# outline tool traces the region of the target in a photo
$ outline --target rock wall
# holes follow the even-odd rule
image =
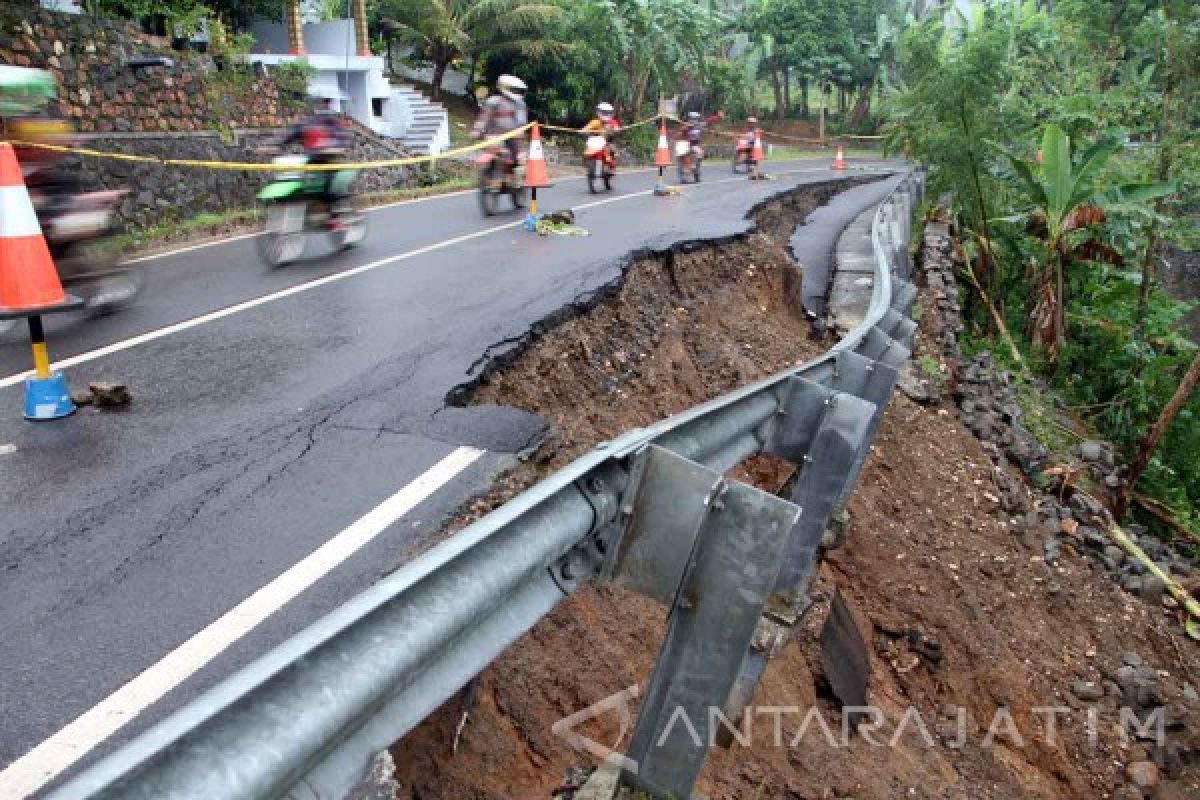
[[[81,146],[100,151],[134,154],[166,159],[190,159],[227,162],[261,162],[265,158],[255,150],[295,120],[304,110],[304,100],[275,75],[218,69],[218,62],[208,55],[172,50],[162,38],[146,35],[129,23],[85,15],[26,9],[0,4],[0,63],[47,69],[55,75],[60,85],[59,111],[81,132]],[[270,173],[166,166],[73,155],[66,157],[66,167],[78,171],[85,189],[128,188],[118,216],[123,224],[144,227],[176,221],[198,214],[252,206],[258,189],[270,178]],[[356,125],[352,160],[381,160],[408,156],[403,148]],[[403,167],[361,173],[355,186],[362,192],[414,185],[417,170]],[[163,55],[175,62],[169,67],[128,67],[129,58]]]
[[[0,63],[45,69],[53,73],[60,85],[60,110],[81,132],[192,131],[254,127],[275,127],[287,124],[303,109],[297,98],[287,92],[273,76],[245,73],[233,78],[234,73],[219,70],[214,58],[200,53],[173,51],[162,38],[145,35],[129,23],[87,15],[22,9],[0,4]],[[170,67],[127,67],[131,58],[164,55],[175,63]]]
[[[174,166],[75,156],[67,158],[67,168],[77,169],[87,190],[124,188],[130,190],[120,205],[120,219],[124,224],[143,227],[184,219],[200,213],[253,206],[257,191],[272,178],[269,172],[242,170],[237,171]],[[226,162],[262,162],[265,158],[255,150],[279,134],[277,129],[256,129],[236,132],[230,140],[214,132],[147,134],[118,134],[89,136],[85,144],[92,149],[176,159],[192,159]],[[411,166],[360,172],[355,184],[357,191],[377,191],[414,185],[417,171]],[[362,129],[355,129],[354,145],[349,159],[353,161],[393,159],[407,155],[404,150]]]

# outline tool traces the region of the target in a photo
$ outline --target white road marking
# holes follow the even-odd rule
[[[21,799],[40,789],[100,743],[152,705],[285,605],[474,463],[484,452],[471,447],[460,447],[307,556],[99,703],[0,772],[0,797]]]
[[[57,370],[85,363],[252,309],[283,298],[302,293],[398,262],[520,226],[524,222],[519,220],[455,237],[391,256],[223,308],[154,330],[56,362],[51,366]],[[653,194],[649,189],[577,205],[576,209],[587,209]],[[31,370],[0,378],[0,389],[16,385],[34,374]],[[744,181],[745,176],[680,187],[684,189]],[[829,168],[805,168],[807,169],[783,170],[772,173],[778,175],[818,172],[830,172]],[[224,241],[231,241],[258,234],[244,234]],[[200,243],[189,250],[208,246]]]
[[[14,444],[0,444],[0,456],[9,455],[17,452],[18,447]]]

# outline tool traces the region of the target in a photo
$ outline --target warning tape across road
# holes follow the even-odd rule
[[[338,171],[350,169],[370,169],[403,166],[431,162],[481,150],[493,145],[521,135],[528,131],[536,123],[530,123],[506,133],[465,146],[432,155],[360,162],[341,162],[325,164],[286,165],[269,162],[230,162],[189,159],[175,159],[152,156],[103,151],[86,148],[30,142],[19,140],[9,140],[14,146],[29,147],[96,158],[155,164],[162,166],[170,166],[230,170],[306,172]]]
[[[509,132],[468,145],[434,154],[372,161],[319,164],[287,165],[286,172],[327,172],[351,169],[378,169],[429,163],[481,150],[524,134],[536,125],[545,131],[578,134],[592,133],[583,129],[536,123],[528,123]],[[93,158],[171,166],[223,170],[277,172],[286,168],[282,165],[271,162],[230,162],[210,160],[163,158],[163,157],[98,150],[89,148],[16,140],[8,140],[12,145]],[[825,144],[836,139],[883,139],[883,136],[842,135],[824,140],[799,137],[762,130],[764,137],[808,143]],[[615,134],[662,120],[682,124],[682,120],[670,115],[657,115],[620,127]],[[743,136],[745,132],[731,132],[712,128],[714,134],[735,137]]]
[[[12,139],[7,141],[16,146],[26,147],[93,158],[180,167],[243,171],[254,171],[323,172],[353,169],[376,169],[429,163],[481,150],[524,134],[536,124],[546,130],[580,133],[578,129],[532,123],[528,123],[511,131],[465,146],[429,155],[360,162],[341,162],[325,164],[283,165],[270,162],[230,162],[210,160],[180,159],[97,150],[89,148],[60,145]],[[663,117],[651,117],[625,127],[623,130],[647,124]]]

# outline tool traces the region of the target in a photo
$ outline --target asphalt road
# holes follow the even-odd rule
[[[52,356],[65,361],[72,386],[113,379],[129,384],[136,399],[126,412],[83,411],[68,420],[35,424],[20,420],[20,373],[29,367],[28,346],[10,335],[0,345],[0,687],[0,797],[15,796],[86,764],[339,604],[403,560],[457,506],[541,433],[541,420],[513,409],[444,407],[445,393],[469,378],[482,356],[523,335],[535,321],[613,280],[630,251],[741,232],[750,206],[791,186],[838,178],[823,162],[772,162],[776,181],[750,182],[713,165],[706,182],[667,199],[649,196],[652,174],[621,174],[616,195],[592,197],[579,179],[541,192],[542,210],[573,207],[591,237],[538,237],[519,229],[519,215],[483,220],[470,193],[376,209],[363,247],[334,255],[315,245],[312,260],[273,272],[260,265],[248,236],[151,259],[147,293],[138,306],[100,320],[63,316],[48,325]],[[862,187],[857,200],[824,222],[840,230],[880,188]],[[314,558],[317,572],[281,587],[278,583]],[[243,614],[248,597],[259,616]]]

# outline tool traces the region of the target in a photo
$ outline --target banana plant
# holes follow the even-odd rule
[[[1048,125],[1044,132],[1038,160],[1029,160],[1000,145],[996,145],[1009,161],[1027,194],[1032,208],[1023,215],[1029,232],[1045,243],[1046,259],[1037,274],[1030,324],[1031,339],[1054,364],[1066,340],[1065,311],[1066,272],[1071,263],[1086,261],[1120,261],[1120,254],[1104,243],[1097,228],[1107,220],[1106,209],[1119,205],[1126,208],[1140,205],[1173,192],[1173,186],[1165,183],[1144,183],[1100,187],[1098,180],[1107,163],[1124,145],[1124,137],[1111,132],[1103,134],[1077,154],[1073,154],[1070,137],[1056,125]]]

